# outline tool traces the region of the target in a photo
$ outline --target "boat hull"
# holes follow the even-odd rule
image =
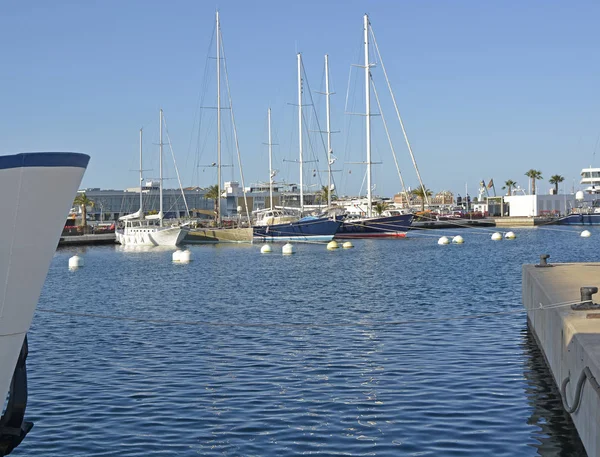
[[[302,220],[289,223],[264,226],[254,226],[253,231],[254,242],[278,242],[301,241],[331,241],[335,235],[342,222],[327,218],[320,218],[318,219]]]
[[[593,213],[591,214],[572,214],[558,220],[556,224],[560,225],[600,225],[600,213]]]
[[[190,230],[186,227],[163,227],[137,228],[128,229],[128,228],[117,230],[115,234],[117,242],[123,245],[148,246],[176,246],[182,243],[186,235]]]
[[[407,231],[410,230],[413,218],[413,214],[404,214],[400,215],[349,220],[344,220],[335,236],[336,239],[351,239],[374,238],[402,238],[406,237]]]
[[[3,401],[6,397],[20,351],[31,322],[44,282],[67,216],[89,160],[88,155],[71,153],[27,153],[0,157],[0,211],[9,223],[0,224],[0,397]]]
[[[191,229],[184,239],[184,242],[189,243],[203,244],[216,243],[251,243],[253,240],[253,232],[252,228],[200,228],[198,229]]]

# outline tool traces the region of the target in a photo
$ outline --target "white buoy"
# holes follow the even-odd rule
[[[347,242],[344,242],[342,246],[343,246],[344,249],[349,249],[354,247],[352,243],[349,241],[345,241]]]
[[[188,249],[181,251],[179,255],[179,262],[184,263],[188,263],[192,261],[192,258],[191,251]]]
[[[463,244],[464,242],[464,240],[462,236],[458,235],[453,237],[452,242],[456,244]]]
[[[327,244],[327,250],[335,250],[339,248],[337,241],[333,240]]]
[[[503,236],[507,239],[509,239],[511,240],[516,238],[516,234],[514,232],[510,231]]]
[[[586,238],[591,236],[591,232],[587,230],[583,230],[585,231],[582,231],[580,236],[582,237],[586,237]]]
[[[441,236],[443,237],[439,238],[438,243],[440,245],[448,245],[450,242],[449,238],[445,236]]]
[[[286,243],[282,248],[282,254],[285,255],[291,255],[296,253],[295,246],[290,243]]]
[[[68,263],[69,269],[76,269],[84,266],[84,262],[83,258],[77,255],[70,257]]]
[[[263,254],[272,253],[272,247],[268,244],[266,244],[261,247],[261,251],[259,251]]]
[[[501,233],[497,232],[496,232],[491,236],[491,240],[495,241],[502,240],[502,236]]]
[[[173,251],[172,257],[172,261],[175,262],[180,262],[182,251],[178,249],[174,253]]]

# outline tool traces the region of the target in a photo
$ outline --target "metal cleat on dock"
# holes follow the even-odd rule
[[[580,290],[581,302],[573,305],[570,307],[574,310],[596,310],[600,309],[600,304],[594,303],[591,296],[598,292],[598,287],[587,286],[585,287],[581,287]]]
[[[552,267],[555,265],[549,264],[547,263],[547,259],[551,256],[548,254],[544,254],[540,255],[540,263],[534,266],[537,267]]]

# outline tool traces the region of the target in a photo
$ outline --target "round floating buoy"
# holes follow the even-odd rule
[[[173,251],[172,257],[172,261],[175,262],[180,262],[182,251],[178,249],[174,253]]]
[[[339,248],[337,241],[333,240],[327,244],[327,250],[335,250]]]
[[[452,242],[458,244],[463,244],[464,242],[464,240],[462,236],[458,235],[453,237]]]
[[[586,237],[586,238],[591,236],[591,232],[587,230],[583,230],[585,231],[582,231],[580,236],[582,237]]]
[[[495,232],[491,237],[491,240],[495,241],[502,240],[502,236],[499,232]]]
[[[179,262],[184,263],[188,263],[193,260],[192,259],[191,251],[188,249],[185,250],[180,252],[179,257]]]
[[[84,262],[83,258],[77,255],[70,257],[68,263],[69,269],[76,269],[84,266]]]
[[[347,241],[343,243],[343,248],[346,249],[352,248],[354,247],[352,243],[349,241]]]
[[[506,239],[511,239],[511,240],[516,238],[516,236],[514,232],[510,231],[504,235]]]
[[[290,243],[286,243],[282,248],[282,254],[285,255],[290,255],[295,254],[296,251],[294,245],[293,245]]]
[[[450,242],[449,238],[445,236],[441,236],[443,237],[439,238],[438,243],[440,245],[448,245]]]
[[[261,247],[261,251],[259,251],[263,254],[270,253],[272,253],[272,247],[268,244],[266,244]]]

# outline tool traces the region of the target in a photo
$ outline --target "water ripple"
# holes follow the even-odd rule
[[[260,255],[258,246],[193,246],[194,262],[188,265],[172,265],[170,251],[124,252],[111,246],[83,249],[87,266],[71,273],[65,266],[74,249],[57,250],[40,302],[40,309],[193,322],[203,321],[229,325],[191,325],[154,323],[37,313],[30,334],[28,418],[36,425],[14,455],[109,456],[218,455],[271,456],[309,454],[340,456],[577,456],[585,453],[540,354],[527,329],[524,313],[466,320],[442,320],[453,316],[517,310],[521,309],[521,264],[537,262],[540,254],[549,253],[552,261],[591,261],[598,250],[597,235],[583,241],[574,230],[557,233],[536,229],[523,230],[515,241],[491,242],[487,233],[464,229],[465,245],[437,246],[435,239],[417,234],[406,240],[357,241],[355,249],[328,253],[322,245],[299,245],[296,256]],[[421,320],[409,325],[380,325],[407,320]],[[285,327],[280,324],[322,324],[318,326]],[[234,324],[264,324],[256,328]]]

